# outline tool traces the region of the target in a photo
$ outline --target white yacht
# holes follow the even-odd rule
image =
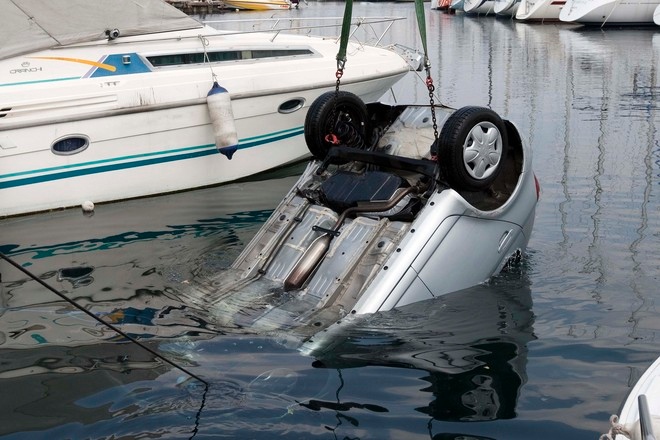
[[[339,40],[284,32],[240,32],[220,31],[204,25],[161,0],[106,1],[102,0],[32,2],[28,0],[1,0],[0,61],[0,217],[140,197],[213,185],[249,176],[302,159],[309,155],[302,139],[304,119],[309,105],[321,94],[337,86]],[[410,70],[410,64],[395,51],[351,41],[341,82],[342,89],[356,94],[366,101],[375,101]]]
[[[660,0],[567,0],[565,5],[561,12],[559,17],[561,21],[579,23],[589,25],[620,25],[627,24],[631,25],[644,24],[652,24],[654,21],[654,13],[660,4]]]

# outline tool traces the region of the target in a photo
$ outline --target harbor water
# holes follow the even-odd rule
[[[639,376],[660,354],[660,199],[660,28],[588,28],[560,23],[522,23],[509,19],[445,14],[425,2],[428,49],[437,103],[456,108],[467,105],[487,106],[515,123],[533,150],[534,169],[542,188],[533,234],[524,261],[486,284],[399,310],[353,319],[328,351],[310,356],[287,331],[254,332],[239,323],[219,325],[221,311],[191,301],[196,285],[231,264],[301,172],[300,164],[247,181],[189,192],[97,206],[93,216],[76,209],[0,220],[0,250],[48,285],[208,383],[209,387],[101,325],[4,261],[0,262],[0,439],[188,439],[434,439],[561,440],[596,439],[609,428],[609,416],[616,413]],[[422,49],[412,2],[362,2],[354,4],[354,16],[403,16],[382,41]],[[341,17],[344,2],[307,2],[288,12],[232,12],[198,17],[204,20],[235,20],[235,29],[245,26],[241,20],[254,18]],[[429,103],[428,91],[419,73],[412,72],[390,91],[384,91],[384,102]]]

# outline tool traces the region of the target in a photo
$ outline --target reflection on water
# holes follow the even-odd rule
[[[514,418],[516,402],[522,386],[526,381],[527,344],[534,339],[532,303],[528,281],[509,276],[503,285],[496,283],[480,286],[449,294],[432,301],[425,301],[395,310],[355,319],[345,326],[315,337],[303,349],[316,359],[315,367],[343,369],[376,365],[401,368],[414,368],[425,372],[421,379],[429,384],[421,390],[429,395],[430,403],[415,409],[437,421],[484,421]]]
[[[54,288],[212,383],[199,427],[206,438],[411,438],[461,439],[597,438],[639,375],[658,354],[657,282],[660,271],[660,140],[657,96],[659,92],[660,28],[590,29],[561,24],[535,25],[508,20],[427,11],[428,44],[438,101],[450,106],[487,105],[513,121],[534,151],[534,169],[543,189],[522,279],[506,275],[487,286],[408,309],[357,319],[305,345],[312,357],[301,356],[298,337],[234,326],[236,314],[224,323],[207,306],[213,298],[188,302],[189,290],[232,262],[296,178],[241,183],[176,195],[98,206],[92,218],[72,210],[0,221],[0,249]],[[10,438],[190,437],[202,393],[187,376],[143,352],[57,298],[41,286],[0,261],[0,384],[13,399],[0,399],[0,435]],[[401,2],[358,2],[353,15],[399,15],[408,17],[409,25],[393,29],[383,42],[419,47],[412,4]],[[343,2],[311,2],[292,12],[223,14],[225,20],[286,14],[312,17],[341,16]],[[427,103],[428,89],[413,72],[383,96],[388,101]]]
[[[225,218],[215,218],[199,220],[192,224],[180,224],[164,225],[166,229],[145,231],[128,231],[103,237],[59,243],[43,246],[30,246],[23,248],[15,244],[4,245],[0,251],[9,256],[28,254],[34,259],[48,258],[53,256],[74,253],[103,251],[110,249],[119,249],[134,243],[152,241],[176,240],[187,236],[195,238],[206,236],[211,236],[228,229],[228,225],[238,228],[243,228],[252,224],[261,224],[269,217],[270,210],[263,211],[239,212]]]
[[[258,329],[219,326],[205,308],[181,303],[179,293],[171,289],[167,295],[153,290],[116,303],[117,307],[105,309],[110,303],[88,303],[104,321],[114,324],[209,381],[208,406],[200,415],[205,435],[241,435],[283,429],[277,423],[311,425],[316,417],[335,419],[338,423],[326,421],[324,426],[336,434],[353,436],[366,414],[376,415],[414,411],[419,431],[431,423],[437,438],[446,438],[443,422],[488,421],[514,418],[517,396],[525,380],[527,343],[534,339],[529,281],[514,274],[502,285],[480,286],[434,300],[367,317],[356,318],[346,326],[331,330],[331,337],[318,336],[302,348],[311,358],[301,358],[290,337],[274,332],[259,334]],[[85,315],[62,306],[42,304],[38,307],[3,308],[7,335],[2,353],[8,358],[0,372],[0,379],[9,387],[30,386],[21,403],[5,408],[7,413],[26,412],[1,432],[14,433],[21,426],[32,426],[31,430],[84,437],[91,432],[130,436],[142,432],[166,432],[168,436],[184,437],[192,432],[192,414],[201,406],[202,392],[182,373],[122,339]],[[352,395],[347,378],[358,367],[375,367],[418,371],[414,378],[422,393],[406,404]],[[64,268],[55,279],[72,284],[96,272],[86,266]],[[55,412],[42,394],[57,396],[66,391],[66,398]],[[384,383],[379,392],[395,397],[396,391]],[[40,411],[52,411],[53,417],[39,417]],[[133,419],[141,420],[139,430]],[[341,392],[347,386],[347,399]]]
[[[295,173],[290,177],[272,180],[267,191],[258,183],[248,182],[196,192],[194,199],[187,193],[97,207],[95,217],[86,217],[76,210],[6,220],[2,230],[11,241],[0,244],[1,251],[30,270],[33,275],[111,324],[118,324],[129,335],[144,338],[168,338],[217,334],[196,316],[191,306],[182,303],[171,283],[180,284],[229,264],[296,178]],[[0,348],[28,348],[46,345],[76,346],[123,339],[108,328],[94,321],[16,269],[4,269],[4,260],[1,264],[3,285],[0,313]],[[172,210],[172,205],[186,210]],[[218,198],[229,205],[217,203]]]
[[[126,343],[76,347],[47,346],[31,350],[10,351],[4,350],[1,376],[4,397],[0,404],[3,422],[0,426],[0,435],[22,431],[20,438],[35,438],[46,429],[55,438],[110,438],[115,435],[138,437],[148,429],[155,433],[166,428],[174,435],[191,432],[194,428],[194,417],[201,404],[202,391],[180,379],[181,373],[170,371],[163,363],[135,345]],[[169,422],[165,424],[163,414],[168,414]]]

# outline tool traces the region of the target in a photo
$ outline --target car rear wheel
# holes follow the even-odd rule
[[[487,108],[468,106],[459,109],[451,114],[443,126],[438,141],[438,160],[441,171],[452,188],[459,190],[476,191],[488,188],[498,176],[505,160],[508,142],[506,129],[504,123],[497,113]]]
[[[368,143],[368,112],[365,104],[357,95],[344,91],[340,91],[337,96],[335,91],[322,93],[311,105],[306,116],[304,128],[305,140],[310,152],[316,159],[323,160],[326,156],[329,150],[334,144],[326,137],[330,134],[338,135],[340,144],[363,149]]]

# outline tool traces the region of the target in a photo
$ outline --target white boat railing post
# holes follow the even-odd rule
[[[391,19],[385,30],[384,30],[380,36],[377,40],[375,44],[377,46],[379,45],[381,41],[393,25],[395,19]]]
[[[651,413],[650,412],[646,395],[641,393],[638,397],[638,405],[639,419],[641,435],[641,440],[656,440],[653,430]]]

